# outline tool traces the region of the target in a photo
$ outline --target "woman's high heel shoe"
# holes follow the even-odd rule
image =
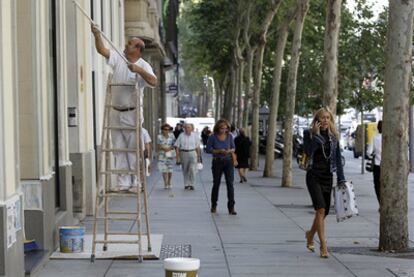
[[[315,252],[315,246],[313,240],[309,241],[309,235],[310,231],[306,231],[305,234],[305,236],[307,241],[306,246],[309,251],[314,252]]]
[[[326,259],[329,258],[328,251],[326,245],[325,247],[321,246],[320,249],[320,258]]]

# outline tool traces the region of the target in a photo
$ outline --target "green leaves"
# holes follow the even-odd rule
[[[250,20],[249,32],[251,45],[255,45],[259,39],[259,30],[264,17],[271,4],[270,0],[258,0],[253,3],[248,0],[209,0],[191,1],[187,0],[181,3],[181,17],[179,21],[180,49],[180,60],[185,72],[185,84],[191,84],[191,90],[199,88],[204,74],[214,75],[217,80],[223,80],[234,61],[234,52],[237,24],[241,24],[242,32],[245,26],[247,3],[253,4]],[[387,22],[386,12],[381,13],[378,18],[374,18],[372,8],[368,5],[366,0],[356,0],[356,8],[352,13],[344,3],[342,11],[338,61],[339,71],[338,81],[339,89],[339,111],[351,106],[359,109],[368,109],[376,105],[382,105],[382,86],[385,63],[384,57]],[[302,39],[302,45],[297,86],[297,112],[301,114],[311,112],[322,105],[322,73],[324,34],[326,11],[326,0],[313,0],[310,4],[310,9],[306,18]],[[277,27],[285,15],[288,8],[297,1],[284,0],[269,31],[270,35],[267,42],[263,68],[261,101],[270,102],[272,90],[273,66],[273,58],[277,36]],[[281,95],[281,106],[280,113],[283,113],[283,102],[287,79],[286,68],[284,66]],[[363,78],[369,75],[373,76],[375,87],[362,88]],[[245,45],[241,35],[238,42],[243,50]],[[289,60],[290,53],[286,52],[286,64]],[[288,41],[287,49],[291,48]]]

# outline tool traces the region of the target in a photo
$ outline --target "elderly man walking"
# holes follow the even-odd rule
[[[180,134],[175,143],[177,164],[181,163],[184,180],[184,189],[194,190],[195,180],[197,168],[197,163],[201,161],[200,140],[198,135],[193,132],[194,126],[191,124],[186,123],[184,126],[184,132]]]
[[[112,87],[112,101],[114,106],[111,112],[110,125],[124,127],[137,127],[136,117],[136,113],[135,109],[140,108],[142,117],[142,109],[143,91],[145,87],[155,87],[157,84],[157,79],[149,63],[142,59],[142,53],[145,48],[144,42],[138,38],[131,38],[125,46],[124,54],[129,63],[127,64],[121,56],[116,51],[106,48],[101,37],[101,32],[96,25],[92,25],[92,31],[94,35],[97,52],[106,58],[108,65],[112,68],[113,72],[112,83],[130,84],[132,86],[120,86]],[[136,149],[137,145],[135,130],[112,130],[111,132],[113,147],[117,149]],[[115,169],[122,170],[135,170],[136,160],[136,153],[114,152],[115,162]],[[137,192],[138,179],[136,175],[119,174],[117,180],[117,186],[112,190],[119,191],[124,191]],[[141,97],[141,107],[136,107],[137,100],[136,93],[138,91]]]

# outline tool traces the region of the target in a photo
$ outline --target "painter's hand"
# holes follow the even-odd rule
[[[95,36],[99,35],[101,33],[101,29],[100,31],[99,25],[95,24],[91,24],[91,30],[94,35]]]

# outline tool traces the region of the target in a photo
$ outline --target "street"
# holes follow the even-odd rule
[[[346,158],[345,177],[354,182],[360,215],[337,224],[333,208],[326,221],[326,235],[330,255],[329,259],[319,259],[319,246],[317,242],[315,254],[310,252],[305,247],[305,231],[309,228],[313,218],[313,210],[307,190],[304,183],[305,172],[299,169],[295,161],[293,170],[294,186],[290,188],[280,188],[282,160],[278,159],[275,165],[276,178],[262,178],[262,171],[248,172],[248,183],[240,183],[235,173],[235,193],[237,216],[228,215],[226,204],[226,191],[223,177],[216,215],[211,215],[209,203],[212,181],[210,167],[211,157],[204,153],[204,168],[198,176],[198,185],[194,191],[188,191],[183,189],[181,172],[176,168],[173,175],[173,191],[163,189],[162,178],[158,172],[154,172],[149,180],[149,192],[151,233],[164,235],[163,246],[191,246],[191,256],[201,260],[200,277],[326,276],[414,276],[414,251],[404,254],[382,253],[375,251],[378,245],[379,221],[378,206],[373,187],[371,173],[360,174],[360,159],[354,159],[350,151],[345,150],[344,154]],[[44,277],[117,276],[164,276],[162,260],[145,261],[141,263],[131,260],[98,260],[93,264],[86,260],[51,260],[35,275]],[[409,228],[412,250],[414,233],[414,175],[409,174]],[[88,232],[91,231],[92,220],[89,216],[84,222]],[[264,163],[262,155],[260,165],[262,169]]]

